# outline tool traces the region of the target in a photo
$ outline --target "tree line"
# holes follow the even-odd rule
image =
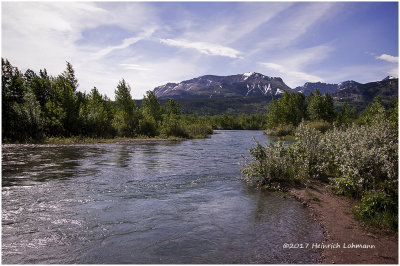
[[[369,109],[374,108],[370,104],[364,111],[358,114],[355,107],[351,107],[345,102],[336,110],[333,98],[329,93],[321,95],[318,89],[313,90],[315,91],[307,96],[301,93],[289,93],[285,92],[281,98],[272,100],[268,107],[268,112],[265,125],[267,134],[276,135],[283,135],[294,134],[294,130],[302,121],[306,121],[311,126],[320,129],[321,131],[325,131],[335,126],[341,126],[350,124],[353,122],[363,123],[366,118]],[[379,99],[376,99],[380,105]]]
[[[89,93],[83,93],[77,90],[78,82],[72,65],[68,62],[64,71],[56,77],[49,76],[46,69],[40,70],[38,74],[29,69],[23,73],[6,59],[2,59],[2,142],[13,142],[40,141],[50,137],[72,137],[77,136],[97,138],[132,137],[177,137],[182,138],[203,137],[212,132],[211,126],[200,119],[183,119],[182,111],[178,103],[170,98],[162,107],[152,90],[147,92],[139,109],[131,95],[131,89],[128,83],[123,79],[117,85],[115,91],[115,101],[110,100],[106,95],[102,95],[95,86]]]

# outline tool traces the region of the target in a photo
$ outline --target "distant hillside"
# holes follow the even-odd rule
[[[230,114],[245,114],[266,113],[267,109],[266,108],[273,97],[272,96],[266,97],[238,97],[216,98],[207,99],[201,98],[187,98],[175,99],[181,106],[185,114],[211,115]],[[163,105],[167,102],[166,98],[159,99],[161,105]],[[140,106],[142,101],[143,100],[136,100],[137,105]]]
[[[391,105],[393,101],[398,97],[398,78],[388,77],[380,81],[372,82],[360,84],[344,89],[332,94],[332,96],[338,104],[345,102],[349,103],[351,106],[355,106],[359,112],[360,111],[363,110],[375,97],[379,97],[384,104]]]
[[[180,82],[181,83],[169,83],[155,88],[154,92],[158,98],[172,98],[176,99],[189,98],[209,98],[240,97],[265,96],[269,97],[283,94],[284,91],[292,92],[293,90],[286,85],[280,77],[270,77],[257,73],[252,72],[237,75],[223,76],[207,75]]]
[[[343,82],[336,84],[331,84],[319,82],[313,83],[309,82],[292,90],[278,77],[270,77],[257,73],[249,73],[227,76],[220,76],[208,75],[177,83],[169,83],[155,88],[154,92],[163,105],[169,97],[178,101],[185,113],[194,113],[202,115],[253,113],[266,113],[269,102],[274,98],[279,98],[285,90],[290,93],[299,92],[309,95],[314,89],[318,89],[321,94],[330,93],[333,97],[338,111],[342,103],[346,102],[351,106],[356,107],[357,111],[362,111],[375,97],[379,97],[385,105],[391,105],[393,101],[398,95],[398,79],[393,77],[388,77],[380,81],[366,83],[362,84],[352,80]],[[141,101],[138,101],[139,106]]]
[[[350,81],[346,81],[336,84],[332,84],[319,82],[311,83],[313,82],[308,82],[301,86],[294,88],[295,91],[300,92],[306,95],[308,95],[313,92],[314,92],[315,89],[318,89],[321,94],[323,94],[327,93],[332,94],[344,89],[359,85],[361,84],[355,81],[351,80]]]

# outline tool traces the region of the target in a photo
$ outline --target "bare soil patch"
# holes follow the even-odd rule
[[[319,221],[324,230],[325,239],[324,244],[340,244],[339,248],[325,248],[322,252],[321,263],[326,264],[398,264],[398,233],[391,233],[372,228],[354,219],[352,208],[356,203],[355,201],[341,196],[336,195],[328,189],[326,184],[320,183],[314,183],[311,187],[304,189],[294,188],[289,192],[298,200],[308,207],[311,215]],[[373,245],[373,248],[351,248],[352,244]]]

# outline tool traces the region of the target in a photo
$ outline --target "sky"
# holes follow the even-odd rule
[[[94,86],[103,94],[114,100],[114,92],[119,81],[125,79],[130,86],[133,98],[142,99],[146,91],[169,82],[178,82],[208,74],[215,75],[231,75],[249,72],[257,72],[268,76],[279,77],[291,88],[310,82],[338,83],[342,81],[353,80],[363,83],[380,80],[389,75],[398,77],[398,2],[57,2],[13,2],[2,2],[1,56],[24,72],[29,68],[37,72],[45,68],[50,75],[56,76],[64,71],[67,61],[73,65],[79,84],[79,90],[89,92]]]

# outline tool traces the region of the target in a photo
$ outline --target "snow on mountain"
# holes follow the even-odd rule
[[[312,83],[314,82],[307,82],[302,86],[301,86],[294,88],[295,91],[300,92],[306,95],[310,95],[308,94],[313,93],[315,89],[318,89],[321,94],[329,93],[330,94],[334,93],[340,90],[341,90],[361,84],[357,82],[352,80],[347,81],[341,82],[337,84],[333,84],[318,82]]]
[[[249,72],[248,73],[226,76],[207,75],[180,82],[181,83],[169,83],[157,87],[153,90],[157,97],[162,98],[194,98],[227,97],[254,96],[273,96],[282,94],[285,91],[291,92],[292,90],[285,84],[281,78],[277,77],[270,77],[259,73]]]

